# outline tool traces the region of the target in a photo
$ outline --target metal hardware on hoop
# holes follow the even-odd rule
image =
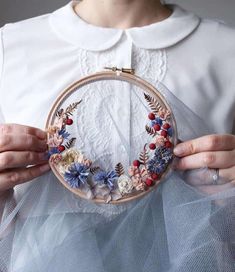
[[[133,75],[135,73],[135,69],[129,68],[124,68],[110,67],[104,67],[104,69],[110,70],[114,72],[121,72],[131,74]]]

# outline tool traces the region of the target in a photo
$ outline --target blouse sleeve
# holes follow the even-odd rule
[[[2,75],[3,71],[3,42],[2,33],[2,31],[3,33],[2,28],[0,28],[0,90],[1,88]],[[0,124],[3,123],[4,123],[4,119],[3,114],[1,108],[1,102],[0,104]],[[0,102],[1,100],[1,95],[0,97]]]

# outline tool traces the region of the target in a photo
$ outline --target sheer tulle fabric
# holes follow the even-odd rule
[[[173,171],[159,187],[145,197],[129,203],[117,205],[106,204],[100,205],[79,198],[68,191],[58,182],[52,172],[29,183],[17,187],[14,194],[7,199],[0,228],[0,272],[36,272],[93,271],[97,272],[116,271],[176,272],[235,271],[234,250],[235,232],[234,228],[235,218],[235,190],[228,181],[219,181],[219,185],[212,185],[211,169],[201,169],[193,171],[189,171],[184,173]],[[178,124],[179,139],[183,141],[213,132],[205,126],[204,122],[159,83],[157,87],[165,96],[172,107]]]

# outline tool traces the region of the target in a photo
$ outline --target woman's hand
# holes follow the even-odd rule
[[[174,150],[175,155],[180,158],[175,167],[180,170],[187,170],[203,168],[218,169],[219,176],[220,180],[233,183],[235,184],[235,135],[208,135],[210,136],[205,136],[178,144]],[[211,184],[213,184],[213,180],[211,177]]]
[[[4,194],[18,184],[26,182],[31,180],[45,173],[50,169],[49,165],[47,161],[46,150],[47,152],[46,133],[39,129],[31,127],[14,124],[4,124],[0,126],[0,196]]]

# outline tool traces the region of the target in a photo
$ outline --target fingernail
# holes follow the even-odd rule
[[[47,135],[46,132],[39,129],[37,129],[36,134],[37,137],[43,140],[46,139]]]
[[[185,152],[186,151],[184,145],[182,144],[180,144],[176,146],[173,151],[176,156],[182,156]]]
[[[49,164],[45,164],[41,166],[40,167],[40,171],[42,172],[46,172],[50,170],[50,165]]]

